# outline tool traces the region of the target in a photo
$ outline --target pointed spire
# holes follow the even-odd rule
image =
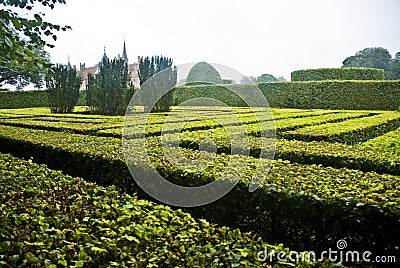
[[[70,61],[70,57],[68,53],[68,61],[67,68],[68,70],[72,69],[72,67]]]
[[[125,38],[124,38],[123,53],[123,60],[126,62],[128,62],[127,52],[126,51]]]
[[[106,47],[104,44],[104,53],[102,59],[102,60],[107,59],[108,59],[106,52]]]

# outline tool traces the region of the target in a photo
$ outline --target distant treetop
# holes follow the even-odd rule
[[[222,84],[222,79],[219,73],[212,65],[208,63],[203,61],[196,64],[191,68],[187,77],[186,83],[189,84],[200,84],[204,83],[215,84]]]

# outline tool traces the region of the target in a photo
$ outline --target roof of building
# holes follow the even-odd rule
[[[91,73],[91,74],[95,74],[98,68],[98,64],[94,65],[96,66],[86,68],[82,70],[84,71],[81,72],[81,74],[83,78],[83,79],[87,79],[88,78],[88,74]]]

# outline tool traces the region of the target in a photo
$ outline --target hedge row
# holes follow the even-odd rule
[[[373,146],[363,146],[365,145],[353,146],[339,143],[321,142],[309,142],[297,140],[292,140],[278,139],[276,142],[275,159],[284,159],[303,164],[320,164],[337,168],[347,168],[365,171],[374,171],[380,173],[384,173],[400,175],[400,158],[394,146],[391,150],[384,149],[387,147]],[[248,148],[245,142],[232,145],[227,132],[222,129],[214,129],[207,131],[186,132],[179,135],[179,143],[181,147],[198,150],[200,141],[212,135],[218,153],[231,154],[232,151],[237,152],[247,152]],[[244,140],[248,140],[250,148],[249,154],[255,157],[259,157],[261,152],[260,137],[249,136]],[[167,135],[165,138],[170,141],[178,138],[175,134],[170,134],[174,136]],[[267,150],[268,142],[263,148]]]
[[[309,141],[320,141],[339,142],[349,144],[358,144],[385,134],[400,127],[400,113],[396,112],[390,112],[362,118],[352,119],[346,121],[335,123],[331,123],[306,127],[301,128],[283,133],[282,134],[283,137],[289,139],[295,139]]]
[[[253,167],[258,164],[256,159],[250,160],[249,167],[238,185],[229,193],[218,201],[203,207],[188,209],[192,214],[222,224],[254,231],[273,243],[283,242],[291,247],[302,250],[312,249],[321,250],[332,248],[337,240],[344,239],[355,249],[367,249],[376,253],[399,253],[398,242],[400,238],[400,214],[398,185],[400,177],[360,172],[354,170],[325,168],[314,165],[299,165],[275,160],[271,171],[266,178],[266,186],[254,193],[248,193],[248,187]],[[17,155],[33,157],[67,173],[94,179],[99,183],[107,185],[114,184],[119,188],[129,192],[137,191],[142,194],[127,170],[122,152],[121,141],[117,139],[96,137],[74,134],[67,135],[56,132],[5,127],[0,129],[2,146],[1,150],[12,152]],[[156,139],[150,145],[150,157],[160,173],[169,180],[181,185],[199,185],[214,180],[231,158],[235,161],[242,161],[240,156],[218,155],[216,160],[218,164],[210,166],[201,171],[176,169],[163,155],[163,151]],[[145,153],[136,149],[140,147],[131,144],[135,151],[134,160],[140,167],[141,159],[146,159]],[[186,150],[188,156],[196,156],[198,152]],[[173,151],[180,155],[182,149],[177,148]]]
[[[310,81],[333,80],[384,80],[384,69],[368,68],[319,68],[317,69],[310,69],[293,71],[291,74],[291,81]]]
[[[45,90],[34,90],[30,91],[0,91],[0,109],[14,109],[21,108],[42,107],[49,107],[49,103],[48,94]],[[76,106],[86,106],[86,91],[80,91],[79,97]]]
[[[41,107],[49,107],[49,103],[48,94],[46,90],[33,90],[29,91],[0,91],[0,109],[13,109],[20,108]],[[80,91],[79,97],[76,106],[86,106],[86,91]]]
[[[0,208],[0,267],[7,267],[116,267],[272,267],[285,267],[290,265],[277,264],[277,260],[271,263],[260,263],[256,254],[264,249],[289,252],[287,248],[267,244],[253,234],[214,225],[202,220],[195,220],[189,214],[131,196],[117,192],[114,187],[105,188],[65,175],[59,171],[50,170],[45,165],[39,165],[0,153]],[[296,263],[301,267],[312,267],[318,264],[304,263]]]
[[[373,148],[370,146],[366,147],[362,146],[355,147],[342,144],[334,144],[327,142],[304,142],[300,141],[279,139],[277,142],[276,155],[277,158],[287,159],[293,162],[308,164],[322,164],[326,166],[339,167],[345,167],[367,171],[375,171],[381,173],[395,174],[400,175],[400,158],[396,156],[395,150],[396,148],[393,144],[391,151],[387,147],[396,142],[390,142],[385,148],[380,145]],[[49,117],[43,116],[33,120],[18,119],[18,122],[13,122],[12,125],[30,128],[58,131],[64,131],[94,135],[121,138],[122,132],[122,128],[107,128],[119,123],[118,117],[115,123],[108,121],[112,119],[95,119],[99,116],[92,116],[94,122],[91,124],[87,122],[91,119],[76,117],[71,118],[59,117]],[[222,128],[216,128],[207,130],[198,130],[195,132],[186,132],[179,134],[180,142],[180,146],[197,150],[199,143],[202,139],[212,137],[219,153],[231,154],[231,142],[226,131]],[[301,126],[317,124],[328,121],[342,121],[348,118],[369,115],[366,111],[365,113],[356,112],[335,113],[319,116],[301,117],[294,119],[283,119],[275,121],[279,137],[279,131],[297,128]],[[250,155],[257,157],[260,155],[260,142],[258,128],[252,128],[252,124],[246,124],[247,131],[252,134],[247,137],[250,148]],[[247,151],[240,147],[236,143],[235,152]],[[1,120],[3,125],[10,125],[10,120]],[[131,135],[135,136],[135,128],[130,129]],[[67,123],[71,120],[76,120],[76,123]],[[142,136],[139,132],[136,136]],[[154,118],[157,123],[158,117]],[[204,126],[200,124],[200,129]],[[358,133],[363,134],[363,130]],[[235,129],[232,125],[230,128]]]
[[[370,140],[362,144],[363,147],[373,150],[380,149],[378,150],[384,151],[395,156],[400,160],[400,126],[398,129],[387,133],[386,134]]]
[[[266,98],[271,107],[280,108],[321,109],[341,109],[376,110],[397,110],[400,106],[400,81],[314,81],[312,82],[282,82],[260,83],[258,86]],[[181,86],[176,89],[174,95],[174,106],[190,99],[202,97],[213,98],[223,102],[232,107],[241,107],[247,106],[245,102],[226,88],[231,88],[246,93],[252,85],[199,85],[197,86]],[[48,99],[45,91],[26,91],[16,92],[0,92],[0,108],[16,108],[29,107],[48,106]],[[83,105],[82,97],[78,104]],[[81,96],[84,96],[85,92],[80,92]],[[248,98],[255,98],[249,94]],[[203,104],[199,102],[198,105]]]
[[[213,117],[218,119],[218,122],[208,119],[209,111],[205,117],[204,112],[191,112],[188,118],[189,111],[184,110],[173,113],[172,118],[168,118],[168,124],[163,124],[167,117],[165,114],[150,114],[146,122],[143,114],[138,114],[130,115],[126,124],[133,124],[125,134],[128,132],[133,136],[141,135],[143,124],[147,123],[146,131],[147,135],[160,135],[162,131],[165,133],[171,133],[178,132],[181,127],[181,131],[192,131],[204,129],[209,129],[218,127],[222,124],[228,126],[243,124],[251,124],[257,121],[255,115],[251,113],[242,113],[236,114],[232,113],[220,114],[217,111],[213,112]],[[115,137],[121,137],[124,118],[120,117],[111,118],[85,115],[71,115],[71,117],[63,116],[50,116],[27,112],[26,118],[21,118],[20,114],[16,115],[12,114],[0,113],[0,124],[5,125],[47,130],[58,131],[66,131],[75,133]],[[324,110],[293,111],[285,113],[286,109],[282,109],[283,111],[274,112],[274,118],[275,122],[298,120],[311,117],[310,121],[314,121],[312,118],[331,114],[334,118],[340,118],[361,116],[368,113],[362,112],[357,112],[347,113],[341,116],[337,112]],[[271,121],[272,117],[259,115],[257,119],[260,121],[264,120]],[[296,124],[301,126],[301,121]]]
[[[400,81],[315,81],[313,82],[282,82],[260,83],[258,86],[271,107],[280,108],[315,109],[378,110],[396,110],[400,105]],[[230,106],[246,106],[245,102],[229,90],[230,88],[245,93],[252,86],[246,85],[226,85],[226,87],[219,85],[204,85],[200,86],[187,86],[179,87],[175,90],[174,99],[174,106],[193,98],[205,97],[214,98],[225,103]],[[251,99],[254,96],[246,96]]]
[[[44,90],[34,90],[30,91],[8,91],[0,92],[0,109],[28,108],[29,107],[48,107],[49,105],[48,93]]]

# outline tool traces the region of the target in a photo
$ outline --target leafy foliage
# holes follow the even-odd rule
[[[99,68],[100,70],[98,74],[89,74],[86,95],[87,106],[88,104],[95,113],[109,115],[122,115],[125,113],[127,106],[127,96],[130,89],[129,81],[130,81],[128,69],[127,65],[124,60],[120,60],[114,59],[110,61],[108,58],[104,58]]]
[[[46,46],[52,47],[54,46],[44,39],[51,36],[54,41],[58,38],[53,32],[61,30],[65,31],[71,27],[67,26],[61,26],[50,23],[43,20],[43,14],[33,13],[32,10],[35,4],[38,3],[45,7],[54,8],[56,4],[65,4],[65,0],[32,0],[28,1],[22,0],[4,0],[0,2],[3,7],[0,11],[0,49],[0,66],[11,67],[17,64],[18,67],[30,67],[42,69],[44,67],[49,67],[48,61],[36,52]]]
[[[270,250],[290,252],[281,245],[269,245],[253,234],[218,226],[201,219],[196,221],[189,214],[131,196],[117,192],[114,187],[104,188],[50,169],[45,166],[22,160],[6,155],[0,154],[0,172],[2,179],[0,183],[0,199],[1,203],[0,222],[2,229],[0,236],[0,266],[5,267],[27,266],[66,267],[115,267],[149,267],[166,266],[175,267],[179,266],[192,267],[236,267],[240,266],[251,267],[286,267],[285,263],[260,263],[257,259],[257,253],[266,247]],[[305,262],[297,264],[301,267],[314,267],[318,265]]]
[[[30,66],[25,62],[19,63],[16,60],[0,66],[0,89],[6,85],[10,85],[15,86],[18,91],[31,83],[34,84],[36,88],[40,88],[43,84],[44,76],[45,78],[46,73],[45,69],[37,66]],[[42,58],[46,65],[50,65],[49,57],[46,52],[42,49],[38,50],[36,48],[35,53],[35,57]]]
[[[398,177],[384,174],[368,173],[347,169],[337,169],[314,165],[291,164],[287,161],[274,161],[272,169],[265,181],[266,185],[255,194],[250,194],[247,189],[253,168],[260,160],[250,158],[248,162],[249,168],[245,173],[239,185],[223,199],[206,207],[190,210],[193,214],[224,224],[253,230],[273,241],[282,241],[301,248],[325,249],[329,247],[329,241],[335,241],[344,237],[356,248],[367,248],[375,252],[395,252],[400,235],[397,228],[399,220]],[[83,177],[95,179],[99,183],[107,185],[114,184],[119,188],[129,192],[140,191],[133,181],[126,168],[120,139],[105,138],[28,129],[1,127],[0,132],[2,150],[12,151],[16,154],[32,156],[56,168],[60,168],[71,174],[78,174]],[[150,157],[158,171],[169,180],[182,185],[202,185],[218,177],[220,173],[229,161],[243,163],[242,156],[219,154],[212,165],[201,171],[176,169],[164,156],[160,141],[156,137],[148,139]],[[297,152],[297,157],[321,163],[324,158],[333,161],[343,161],[336,156],[345,155],[354,147],[347,146],[331,145],[327,143],[309,143],[297,142],[286,142],[287,152]],[[184,150],[186,154],[195,158],[198,152],[177,148],[174,153],[179,154]],[[136,164],[140,165],[145,153],[135,151]],[[364,153],[355,147],[351,153],[358,155]],[[278,144],[278,153],[283,146]],[[362,156],[357,160],[362,164]],[[348,163],[352,163],[353,159],[348,159]],[[334,151],[335,146],[339,147]]]
[[[291,81],[310,81],[333,80],[384,80],[384,70],[380,69],[372,68],[357,68],[353,67],[351,68],[324,68],[303,70],[293,71],[291,74]]]
[[[53,113],[68,113],[72,112],[76,104],[79,97],[79,89],[82,83],[82,79],[78,73],[76,69],[71,69],[65,65],[54,65],[50,70],[48,76],[46,80],[47,91],[49,95],[50,108]]]

